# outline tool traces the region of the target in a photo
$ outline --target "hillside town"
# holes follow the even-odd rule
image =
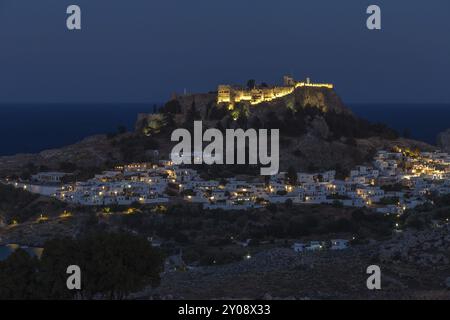
[[[287,179],[287,173],[282,172],[265,180],[260,177],[235,178],[211,180],[202,179],[196,170],[175,165],[169,160],[160,160],[155,163],[139,163],[122,166],[104,172],[87,181],[67,183],[62,182],[67,174],[59,172],[44,172],[36,174],[28,181],[6,179],[2,182],[31,192],[54,197],[65,202],[83,206],[110,206],[114,205],[127,206],[137,203],[144,205],[163,205],[170,202],[179,201],[201,205],[205,210],[243,210],[261,208],[270,204],[325,204],[350,207],[368,207],[381,214],[400,214],[426,202],[429,194],[441,195],[450,193],[450,155],[442,152],[414,152],[408,149],[404,150],[398,148],[392,151],[378,151],[371,165],[355,167],[344,180],[336,179],[336,171],[332,170],[319,173],[298,173],[294,179]]]

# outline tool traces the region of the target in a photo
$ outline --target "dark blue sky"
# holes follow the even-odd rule
[[[283,73],[291,73],[301,79],[309,75],[313,80],[335,83],[337,92],[349,103],[362,102],[450,103],[450,0],[344,0],[316,0],[312,1],[290,0],[189,0],[0,0],[0,102],[149,102],[166,100],[173,91],[182,92],[185,87],[190,92],[214,90],[219,83],[241,83],[250,78],[271,83],[280,81]],[[71,32],[65,28],[66,9],[69,4],[79,4],[82,10],[83,31]],[[381,5],[383,31],[370,31],[366,29],[366,7],[371,4]]]

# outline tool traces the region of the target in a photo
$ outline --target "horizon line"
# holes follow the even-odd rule
[[[117,102],[105,101],[83,101],[75,102],[65,101],[47,102],[43,101],[35,102],[4,102],[0,101],[0,105],[45,105],[43,104],[52,105],[62,104],[69,105],[108,104],[112,105],[127,104],[137,104],[141,105],[148,104],[153,106],[155,104],[165,104],[168,100],[164,102],[160,101],[144,101],[140,102],[130,101],[121,101]],[[450,105],[450,102],[370,102],[353,101],[349,102],[344,102],[344,105],[353,105],[357,104],[366,105],[386,104],[397,105],[421,105],[425,104],[436,105]]]

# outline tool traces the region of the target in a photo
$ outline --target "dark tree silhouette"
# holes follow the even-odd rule
[[[296,185],[297,183],[297,173],[295,169],[291,166],[290,166],[287,171],[285,179],[288,184],[292,185]]]
[[[90,299],[94,298],[113,299],[124,299],[131,293],[141,290],[148,285],[155,286],[159,285],[160,274],[163,270],[163,255],[157,250],[145,239],[125,233],[96,233],[80,240],[66,239],[57,239],[49,241],[45,244],[43,254],[40,261],[31,257],[24,251],[18,250],[0,264],[0,299],[70,299],[77,298]],[[66,285],[67,277],[66,270],[69,265],[78,265],[81,270],[82,290],[68,291]]]
[[[38,262],[37,258],[31,257],[28,253],[21,249],[18,249],[13,253],[4,261],[0,263],[0,300],[32,299],[36,299],[39,298],[39,287],[37,283],[37,272]]]

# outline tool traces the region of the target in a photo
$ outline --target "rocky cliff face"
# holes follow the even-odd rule
[[[304,107],[309,106],[316,107],[323,112],[332,111],[339,113],[351,114],[352,113],[350,109],[346,108],[341,99],[333,89],[309,87],[298,87],[292,94],[267,102],[255,105],[251,105],[246,103],[240,103],[240,105],[246,105],[254,112],[270,108],[299,106]],[[196,112],[204,119],[208,117],[209,111],[211,108],[218,107],[224,107],[224,105],[217,105],[217,93],[206,93],[204,94],[196,94],[174,97],[172,101],[176,101],[180,104],[181,113],[186,114],[190,112],[193,104],[195,104]]]
[[[299,104],[302,106],[314,106],[320,108],[323,112],[332,111],[339,113],[343,113],[352,114],[351,110],[346,107],[340,98],[334,90],[323,88],[304,87],[300,87],[294,91],[295,103]]]
[[[437,140],[437,144],[442,150],[446,152],[450,152],[450,129],[447,129],[447,130],[439,134]]]

